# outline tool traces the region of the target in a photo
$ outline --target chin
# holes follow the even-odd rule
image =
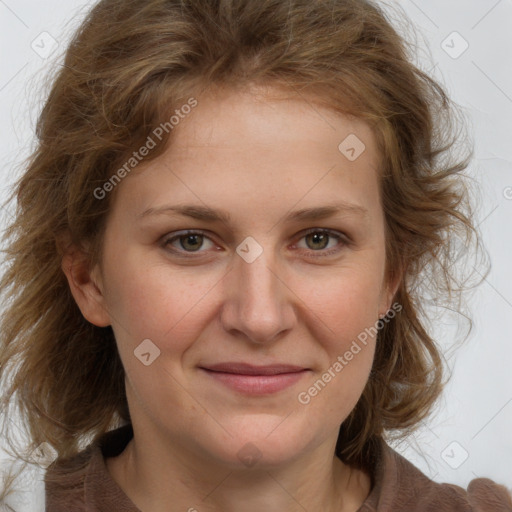
[[[240,425],[233,427],[225,426],[229,433],[222,436],[221,444],[217,450],[212,450],[218,454],[213,456],[220,459],[232,469],[270,469],[291,462],[307,452],[312,445],[316,445],[310,429],[306,429],[307,425],[302,428],[298,426],[294,428],[292,424],[281,418],[274,417],[265,422],[260,419],[255,419],[251,422],[249,418]]]

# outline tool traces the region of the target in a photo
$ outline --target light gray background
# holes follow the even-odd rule
[[[512,342],[510,333],[512,310],[512,285],[510,265],[512,229],[512,33],[512,0],[404,0],[399,2],[390,0],[389,4],[403,8],[417,27],[420,65],[443,82],[452,98],[462,107],[469,118],[475,143],[475,158],[470,170],[480,185],[483,201],[478,213],[481,230],[492,260],[492,272],[470,300],[475,326],[466,343],[455,352],[451,349],[456,333],[457,320],[450,317],[436,324],[436,337],[445,349],[454,374],[438,410],[420,430],[396,448],[434,480],[466,486],[473,477],[487,476],[512,488]],[[67,37],[80,21],[80,10],[88,8],[89,2],[49,0],[0,0],[0,127],[0,200],[20,168],[23,158],[29,154],[33,138],[34,125],[42,100],[41,79],[55,68],[54,58],[65,49]],[[18,512],[42,510],[43,488],[28,474],[19,485],[27,491],[10,501]],[[10,219],[10,211],[0,210],[0,226]]]

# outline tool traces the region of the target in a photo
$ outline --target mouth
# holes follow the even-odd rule
[[[265,395],[279,392],[293,385],[303,378],[310,370],[304,367],[285,364],[277,364],[257,366],[245,363],[229,362],[199,367],[211,380],[242,394],[257,395]]]

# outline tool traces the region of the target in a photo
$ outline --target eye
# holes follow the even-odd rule
[[[188,231],[179,232],[165,238],[162,243],[163,247],[170,252],[180,256],[197,256],[204,255],[207,251],[218,248],[211,238],[201,231],[186,230]],[[304,234],[293,247],[303,250],[310,253],[318,253],[314,256],[328,256],[340,251],[348,242],[343,234],[326,229],[314,228]]]
[[[216,246],[211,239],[201,232],[195,231],[187,231],[165,239],[163,242],[164,247],[169,249],[172,252],[192,253],[205,252],[200,249],[210,249]]]
[[[315,228],[308,231],[295,246],[295,247],[315,252],[320,252],[324,255],[329,255],[339,251],[343,245],[347,242],[341,233],[334,232],[330,230]]]

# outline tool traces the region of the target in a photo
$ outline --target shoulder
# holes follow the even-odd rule
[[[471,481],[467,490],[468,498],[475,511],[486,510],[499,512],[504,511],[512,512],[512,495],[509,489],[503,485],[495,482],[487,478],[478,478]]]
[[[64,512],[64,510],[85,511],[84,493],[86,482],[97,457],[101,455],[97,446],[91,446],[70,459],[56,461],[47,468],[45,475],[45,490],[46,510],[49,512]]]
[[[394,450],[382,440],[376,458],[376,464],[372,476],[373,486],[369,496],[358,512],[434,512],[512,512],[512,496],[507,488],[487,478],[478,478],[471,481],[466,489],[457,485],[445,483],[437,483],[430,479],[410,462]]]
[[[46,512],[86,512],[105,510],[115,510],[132,511],[137,510],[111,477],[106,467],[105,457],[115,456],[121,453],[133,435],[133,431],[129,425],[104,434],[101,438],[73,457],[65,460],[59,459],[49,466],[45,474],[45,494]],[[120,504],[122,508],[115,508]]]

